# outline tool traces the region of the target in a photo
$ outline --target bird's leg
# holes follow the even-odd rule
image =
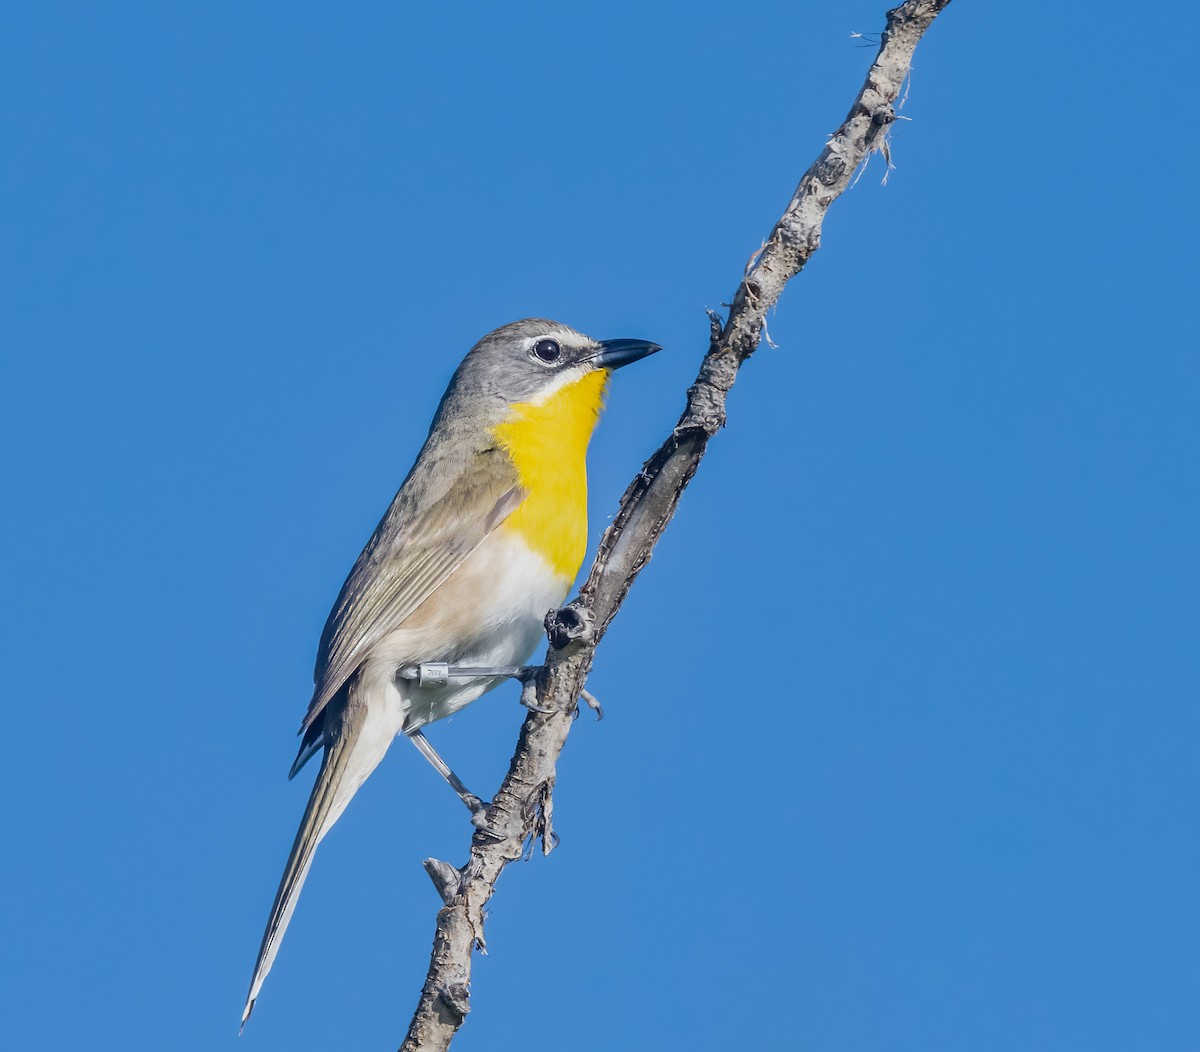
[[[480,826],[483,822],[488,806],[477,796],[469,791],[462,782],[436,751],[432,745],[418,728],[405,733],[422,754],[443,777],[471,812],[473,824]]]

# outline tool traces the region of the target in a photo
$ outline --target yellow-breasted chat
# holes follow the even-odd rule
[[[505,669],[524,665],[540,640],[545,613],[563,602],[585,556],[587,539],[586,450],[601,410],[611,371],[661,349],[647,340],[594,340],[566,326],[543,319],[525,319],[497,329],[479,341],[459,365],[441,401],[417,460],[351,571],[328,618],[318,649],[312,699],[301,727],[302,743],[289,778],[320,750],[320,768],[276,894],[253,973],[242,1021],[248,1019],[290,920],[318,845],[398,735],[408,736],[478,817],[484,807],[433,750],[420,728],[461,709],[504,680]],[[455,668],[457,675],[428,676],[416,670]]]

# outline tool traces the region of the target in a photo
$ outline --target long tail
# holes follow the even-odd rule
[[[327,735],[323,761],[285,867],[263,936],[241,1021],[244,1028],[290,921],[319,843],[336,822],[355,793],[384,755],[390,738],[373,733],[362,734],[364,723],[371,722],[360,699],[355,698],[352,684],[350,701],[343,710],[335,732]]]

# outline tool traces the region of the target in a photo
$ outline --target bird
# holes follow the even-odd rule
[[[661,350],[660,345],[641,339],[596,340],[553,320],[530,318],[504,325],[480,339],[457,367],[434,415],[427,438],[406,478],[351,570],[328,617],[318,647],[312,697],[300,729],[301,743],[289,779],[320,751],[321,764],[274,899],[255,964],[241,1020],[244,1028],[270,971],[319,844],[398,736],[407,736],[445,778],[480,823],[485,808],[438,755],[420,729],[460,711],[529,660],[542,634],[545,614],[562,604],[583,561],[587,543],[586,450],[602,409],[612,371]],[[462,666],[464,676],[423,676],[424,665]]]

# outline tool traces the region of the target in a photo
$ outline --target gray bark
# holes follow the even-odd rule
[[[918,40],[951,0],[910,0],[889,12],[878,54],[845,120],[800,181],[790,203],[761,250],[747,268],[725,323],[712,313],[708,348],[677,425],[628,487],[615,518],[602,537],[594,563],[577,599],[545,619],[550,643],[543,668],[524,687],[522,698],[529,708],[507,776],[491,803],[485,828],[475,831],[468,861],[461,871],[431,859],[427,866],[446,904],[439,912],[429,970],[401,1052],[446,1050],[469,1010],[472,951],[484,947],[484,910],[502,870],[540,840],[544,854],[553,848],[552,804],[557,760],[566,740],[597,646],[670,519],[711,438],[726,424],[726,398],[741,365],[757,350],[766,319],[788,281],[798,273],[819,246],[823,220],[830,205],[849,186],[856,170],[874,150],[887,155],[887,134]]]

